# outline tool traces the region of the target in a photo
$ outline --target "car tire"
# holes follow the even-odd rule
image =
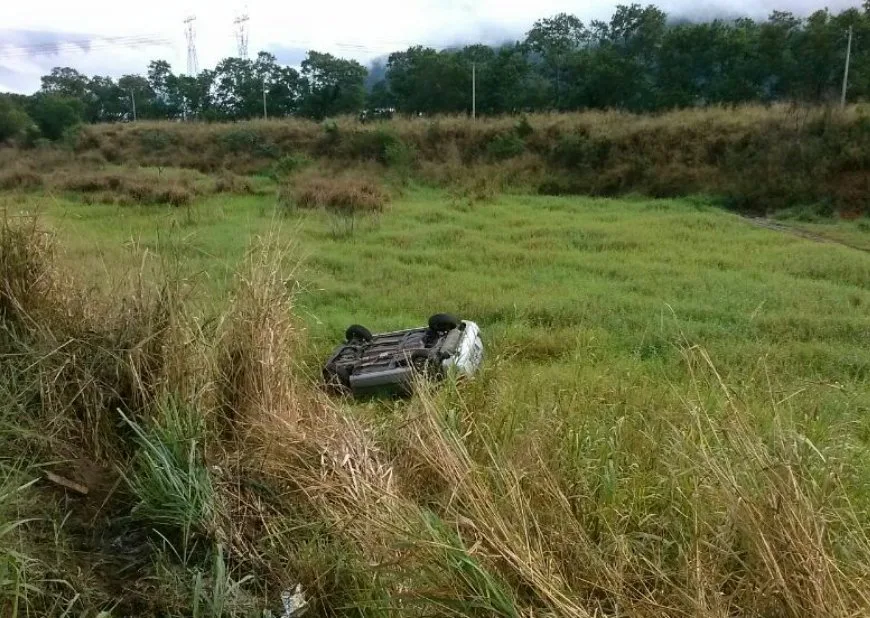
[[[347,343],[356,341],[369,342],[372,340],[372,334],[368,329],[363,326],[355,324],[348,327],[345,334]]]
[[[429,319],[428,323],[430,330],[437,332],[448,332],[453,330],[459,326],[460,321],[455,315],[444,313],[432,315]]]

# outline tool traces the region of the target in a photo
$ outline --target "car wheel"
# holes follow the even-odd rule
[[[372,340],[372,334],[366,327],[359,325],[352,325],[347,328],[345,335],[347,343],[357,341],[368,342]]]
[[[429,318],[428,325],[431,330],[437,332],[448,332],[458,327],[461,321],[455,316],[450,314],[442,313],[433,315]]]

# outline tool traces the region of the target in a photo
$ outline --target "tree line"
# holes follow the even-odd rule
[[[405,114],[470,113],[472,104],[472,73],[476,74],[476,111],[485,114],[613,108],[639,112],[703,105],[785,101],[823,102],[838,97],[850,27],[853,34],[852,63],[849,86],[849,100],[865,99],[870,91],[870,0],[861,9],[851,8],[836,15],[822,9],[805,18],[776,10],[763,22],[745,18],[694,23],[672,20],[656,6],[619,5],[609,22],[583,20],[565,13],[537,21],[522,40],[497,46],[479,44],[441,50],[419,46],[390,54],[383,66],[383,79],[367,81],[369,71],[358,62],[311,50],[299,68],[279,65],[274,55],[261,51],[255,59],[227,58],[196,75],[175,74],[167,61],[152,60],[145,75],[126,75],[120,78],[84,75],[70,67],[58,67],[42,78],[42,89],[32,96],[0,95],[0,141],[28,134],[57,139],[70,126],[80,122],[108,122],[150,119],[228,121],[262,117],[266,113],[271,117],[299,116],[317,119],[374,109],[389,109]]]

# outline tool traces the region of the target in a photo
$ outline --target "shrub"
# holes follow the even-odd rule
[[[122,203],[123,204],[164,204],[179,206],[191,204],[195,192],[177,180],[169,179],[157,179],[132,172],[123,173],[113,172],[100,172],[84,173],[76,171],[58,177],[54,182],[57,187],[64,190],[88,194],[90,200]]]
[[[523,115],[517,123],[516,122],[515,129],[516,133],[520,138],[524,140],[533,134],[534,130],[529,121],[527,116]]]
[[[100,152],[105,160],[110,163],[117,164],[122,162],[122,152],[120,148],[113,144],[108,144],[100,147]]]
[[[312,160],[304,154],[300,153],[293,153],[282,157],[275,162],[272,167],[272,176],[285,176],[297,172],[311,164]]]
[[[158,152],[167,149],[168,147],[177,143],[167,131],[160,129],[145,129],[140,132],[138,137],[141,148],[147,152]]]
[[[521,155],[525,150],[525,142],[514,132],[501,134],[494,137],[487,146],[487,153],[490,158],[497,161],[506,160]]]
[[[194,195],[192,191],[180,185],[167,185],[169,186],[158,187],[142,201],[160,204],[167,204],[173,206],[181,206],[190,204],[193,200]]]
[[[4,190],[21,189],[33,189],[42,186],[42,179],[40,175],[31,170],[19,167],[0,170],[0,189]]]
[[[218,193],[247,194],[256,194],[253,184],[249,178],[235,174],[231,172],[224,172],[215,180],[214,191]]]
[[[416,149],[412,146],[399,139],[394,142],[387,145],[384,154],[384,161],[386,165],[392,168],[407,169],[412,166],[416,157]]]
[[[354,158],[372,160],[388,166],[407,166],[413,157],[413,149],[402,141],[398,135],[391,131],[384,129],[379,129],[374,131],[361,131],[354,134],[348,146],[348,155]]]
[[[253,150],[253,146],[257,140],[256,134],[250,130],[240,129],[229,131],[221,135],[220,142],[225,150],[232,153],[249,152]]]
[[[295,184],[282,188],[281,199],[285,204],[307,209],[324,209],[338,214],[349,215],[364,213],[382,212],[390,198],[383,186],[371,178],[349,175],[338,177],[328,177],[313,175],[301,179]]]
[[[590,138],[586,132],[577,132],[560,137],[552,152],[552,158],[554,162],[565,167],[599,169],[607,164],[611,148],[611,141],[605,138]]]
[[[0,143],[5,141],[22,140],[27,136],[30,129],[33,125],[33,122],[25,111],[11,101],[0,95]]]
[[[83,105],[79,100],[54,94],[38,93],[31,98],[29,105],[29,113],[45,137],[52,140],[60,140],[71,129],[79,125],[83,118]]]

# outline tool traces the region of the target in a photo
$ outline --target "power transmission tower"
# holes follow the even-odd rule
[[[198,73],[198,62],[195,41],[195,32],[193,23],[197,17],[191,15],[184,20],[185,26],[186,24],[185,34],[187,42],[187,74],[190,76],[196,76]]]
[[[238,49],[238,57],[244,59],[248,59],[248,32],[247,25],[249,18],[246,10],[243,14],[234,19],[233,23],[236,29],[236,37]]]

